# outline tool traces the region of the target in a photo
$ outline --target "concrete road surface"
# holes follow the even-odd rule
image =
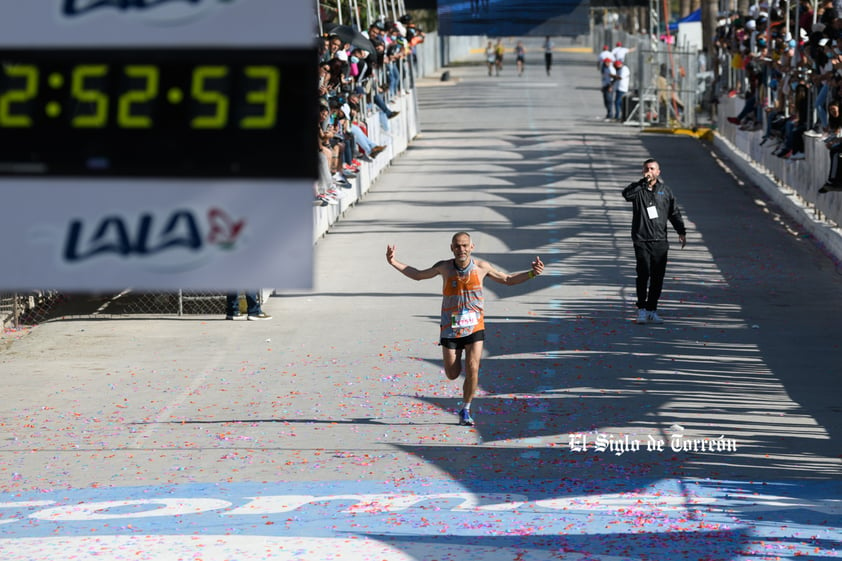
[[[516,77],[512,59],[500,78],[488,77],[483,66],[454,66],[451,82],[425,81],[419,87],[422,134],[316,247],[316,287],[313,293],[276,295],[265,306],[270,322],[229,322],[220,317],[146,318],[141,316],[59,319],[4,337],[0,371],[5,385],[0,413],[0,557],[4,560],[322,560],[418,560],[832,559],[842,552],[842,427],[840,337],[842,269],[704,142],[687,136],[650,134],[604,120],[594,55],[561,47],[551,77],[545,76],[540,49],[529,50],[526,75]],[[478,255],[508,272],[525,270],[537,255],[547,264],[545,275],[515,287],[486,283],[487,335],[472,428],[457,425],[461,383],[445,380],[438,343],[440,280],[413,282],[386,265],[385,246],[395,243],[400,260],[422,268],[449,257],[450,236],[461,229],[472,233]],[[649,157],[657,158],[683,209],[689,232],[685,250],[673,244],[661,306],[664,325],[636,325],[630,206],[619,195]]]

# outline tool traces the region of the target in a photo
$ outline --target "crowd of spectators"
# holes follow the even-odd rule
[[[368,119],[379,118],[381,130],[388,133],[390,120],[399,114],[389,104],[410,87],[413,48],[424,39],[423,32],[414,25],[410,15],[405,15],[393,22],[376,21],[365,30],[325,23],[325,33],[319,40],[319,79],[318,90],[320,109],[318,137],[319,141],[319,177],[316,183],[314,204],[321,206],[336,204],[343,195],[343,190],[352,188],[350,180],[357,176],[363,161],[370,161],[387,149],[386,144],[376,144],[369,134]]]
[[[778,4],[768,7],[763,4],[753,6],[748,14],[732,14],[717,28],[716,47],[720,75],[733,77],[728,94],[744,98],[740,112],[726,119],[744,130],[764,131],[759,144],[771,146],[776,156],[790,160],[803,160],[805,156],[805,136],[822,137],[831,159],[831,175],[819,191],[842,190],[842,176],[837,177],[838,159],[842,153],[842,124],[839,117],[839,104],[842,100],[842,19],[832,0],[823,1],[814,8],[810,0],[800,0],[794,4],[779,0]]]

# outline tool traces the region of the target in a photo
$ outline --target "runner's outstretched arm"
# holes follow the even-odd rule
[[[439,263],[427,269],[420,270],[406,264],[402,263],[395,258],[396,249],[396,245],[387,245],[386,255],[386,259],[389,264],[409,278],[419,281],[432,278],[438,275],[439,273],[438,267]]]
[[[544,269],[544,265],[539,256],[532,263],[532,268],[526,271],[510,274],[503,273],[497,270],[486,262],[482,261],[481,266],[487,268],[487,275],[496,282],[510,286],[525,282],[541,274]]]

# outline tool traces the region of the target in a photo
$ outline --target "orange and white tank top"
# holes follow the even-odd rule
[[[484,330],[484,302],[481,277],[473,259],[463,270],[457,267],[454,260],[450,260],[443,282],[443,294],[441,318],[441,337],[447,339],[466,337],[477,331]]]

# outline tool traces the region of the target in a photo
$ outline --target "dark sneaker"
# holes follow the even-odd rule
[[[470,412],[462,408],[459,413],[459,424],[465,426],[474,426],[474,421],[470,414]]]
[[[272,316],[269,315],[264,312],[261,312],[257,314],[252,314],[248,315],[248,320],[271,320]]]
[[[225,319],[228,320],[242,320],[246,317],[238,313],[234,313],[236,314],[227,314]]]
[[[827,182],[817,191],[820,193],[825,193],[833,191],[842,191],[842,184],[839,184],[831,182]]]
[[[391,119],[396,117],[400,112],[401,111],[393,111],[387,115],[388,119]]]

